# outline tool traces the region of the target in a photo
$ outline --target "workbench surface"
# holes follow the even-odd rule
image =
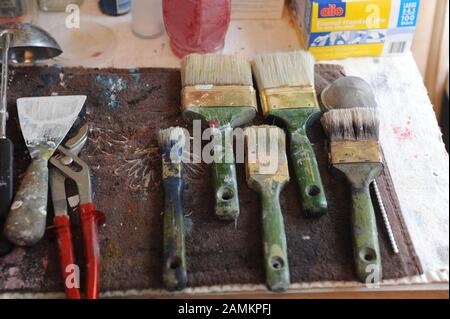
[[[411,53],[402,56],[389,58],[356,58],[329,62],[343,65],[348,75],[360,76],[368,81],[374,88],[381,108],[382,121],[381,132],[381,141],[411,237],[425,272],[423,276],[385,281],[377,291],[369,290],[363,285],[353,282],[327,282],[296,284],[291,287],[292,296],[321,294],[352,293],[368,292],[372,295],[378,291],[391,293],[401,291],[448,291],[449,247],[449,158],[444,146],[435,115],[421,76]],[[100,14],[96,1],[86,1],[82,7],[81,23],[93,20],[111,28],[115,35],[116,41],[102,57],[94,61],[84,61],[82,66],[93,67],[136,68],[141,67],[179,67],[180,62],[171,51],[166,33],[155,39],[140,39],[133,34],[130,28],[130,15],[119,17],[110,17]],[[224,53],[239,53],[251,57],[258,53],[297,49],[301,47],[287,15],[281,20],[240,20],[232,21],[227,37]],[[258,296],[267,297],[264,286],[230,286],[189,289],[185,292],[206,296],[214,294],[225,296]],[[65,15],[58,13],[40,13],[38,23],[49,31],[64,22]],[[106,293],[104,297],[133,296],[159,296],[167,293],[160,291],[130,291]],[[79,65],[72,61],[64,61],[65,65]]]

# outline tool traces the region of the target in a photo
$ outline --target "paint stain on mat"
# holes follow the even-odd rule
[[[139,69],[135,68],[131,68],[130,70],[129,68],[129,73],[135,83],[136,84],[140,83],[141,79],[141,75]]]
[[[395,127],[393,129],[394,134],[396,135],[398,139],[402,141],[411,140],[413,139],[414,135],[411,129],[407,128]]]
[[[26,249],[20,248],[15,248],[11,253],[1,258],[0,259],[0,291],[12,291],[20,289],[29,289],[33,290],[41,287],[48,265],[48,256],[41,257],[41,263],[37,262],[30,263],[31,260],[35,260],[36,256],[32,253],[28,256]]]
[[[127,83],[120,77],[116,75],[96,75],[96,85],[100,87],[101,93],[103,99],[110,108],[118,108],[119,106],[118,94],[123,90],[127,89]]]
[[[45,73],[40,75],[41,80],[47,85],[52,85],[59,81],[59,75],[51,73]]]

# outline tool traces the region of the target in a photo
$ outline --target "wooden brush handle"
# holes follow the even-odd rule
[[[368,183],[367,185],[361,188],[352,188],[353,213],[352,216],[354,249],[354,256],[356,269],[358,278],[361,282],[370,284],[377,283],[382,277],[382,272],[381,259],[375,213],[371,199]]]
[[[313,147],[308,138],[306,128],[289,130],[290,136],[290,151],[291,159],[299,187],[302,203],[303,210],[306,215],[313,218],[319,217],[326,213],[327,209],[327,202],[323,185],[315,154]]]
[[[40,158],[32,161],[27,170],[12,204],[10,212],[5,225],[5,235],[10,242],[19,246],[31,246],[37,243],[44,236],[46,224],[48,191],[48,159],[44,158]]]
[[[237,181],[233,147],[232,130],[232,126],[227,126],[216,130],[218,130],[216,137],[220,141],[222,142],[223,150],[220,154],[214,153],[214,161],[212,164],[212,173],[215,198],[215,213],[218,218],[224,220],[236,220],[240,213]],[[226,138],[227,136],[231,138]]]
[[[183,184],[183,180],[178,177],[169,176],[164,178],[165,201],[164,222],[164,261],[163,278],[165,286],[168,290],[181,290],[185,288],[187,284],[187,276],[185,250],[184,223],[184,211],[182,203]]]
[[[267,183],[273,187],[262,187],[262,201],[263,217],[262,215],[263,225],[264,261],[266,274],[266,281],[270,290],[277,292],[285,291],[289,288],[290,282],[290,277],[288,259],[286,238],[283,217],[279,201],[279,197],[282,185],[276,182]]]

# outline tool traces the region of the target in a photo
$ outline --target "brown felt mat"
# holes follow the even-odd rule
[[[84,94],[88,96],[86,109],[76,126],[87,120],[93,129],[88,145],[82,152],[82,158],[88,162],[92,170],[95,201],[99,209],[106,213],[108,223],[100,229],[102,264],[101,286],[103,291],[135,289],[162,288],[162,228],[163,194],[161,186],[161,165],[156,136],[159,129],[175,125],[185,126],[179,111],[180,75],[178,70],[159,69],[115,70],[42,68],[15,68],[11,75],[9,98],[10,116],[8,134],[15,141],[16,185],[29,160],[19,128],[15,103],[17,97],[59,94]],[[209,170],[207,166],[188,167],[189,177],[185,192],[185,205],[188,226],[187,249],[189,285],[193,287],[232,284],[264,284],[261,238],[260,207],[258,195],[248,188],[245,182],[243,165],[238,165],[241,216],[236,224],[219,221],[214,217]],[[300,210],[296,183],[291,181],[282,194],[281,199],[286,227],[292,283],[301,282],[355,280],[352,255],[350,194],[343,178],[332,173],[328,169],[326,143],[321,127],[319,123],[311,130],[330,206],[330,212],[320,220],[307,220]],[[63,291],[58,262],[56,244],[49,231],[45,239],[32,249],[17,248],[9,255],[0,259],[0,291]],[[379,229],[384,275],[387,279],[421,274],[422,270],[405,226],[389,172],[387,167],[378,181],[401,251],[399,255],[393,255],[379,214]],[[317,65],[317,87],[319,92],[329,83],[345,73],[338,66]],[[77,258],[83,264],[78,214],[74,211],[72,219]],[[259,116],[254,123],[259,124],[263,121]]]

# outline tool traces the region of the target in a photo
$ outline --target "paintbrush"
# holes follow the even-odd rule
[[[253,62],[253,67],[260,94],[263,113],[266,120],[277,119],[285,123],[290,140],[290,154],[300,191],[303,210],[308,217],[319,217],[327,211],[327,202],[314,150],[312,145],[308,138],[308,130],[311,126],[321,115],[319,105],[314,87],[314,58],[308,53],[304,51],[291,52],[257,56]]]
[[[381,174],[383,168],[379,138],[379,117],[375,110],[368,108],[337,109],[325,113],[322,119],[322,123],[330,141],[330,165],[344,174],[351,186],[353,209],[352,217],[354,250],[354,259],[358,277],[361,282],[379,281],[382,277],[381,259],[375,215],[371,199],[369,187],[370,183]]]
[[[231,55],[202,55],[194,54],[184,58],[181,63],[182,81],[182,109],[184,118],[188,121],[199,120],[206,122],[213,131],[213,137],[220,147],[215,148],[212,165],[215,205],[215,213],[220,219],[229,220],[235,220],[239,215],[239,202],[233,148],[233,128],[251,122],[257,113],[257,105],[256,94],[253,83],[250,63],[243,57]]]
[[[184,210],[182,202],[182,198],[184,186],[184,175],[183,160],[186,143],[189,143],[189,133],[185,129],[178,127],[174,127],[159,131],[159,143],[162,153],[162,173],[165,196],[164,227],[164,256],[163,279],[165,286],[168,290],[181,290],[185,288],[187,283],[187,279],[184,230]]]
[[[374,109],[378,109],[378,104],[374,92],[369,83],[368,83],[362,78],[351,76],[347,76],[338,79],[322,91],[321,96],[322,104],[325,110],[339,109],[346,108],[344,109],[356,108],[362,105]],[[391,245],[393,251],[396,255],[400,253],[396,239],[381,195],[379,190],[377,181],[375,179],[372,184],[382,217]]]
[[[262,215],[264,251],[264,262],[267,286],[273,291],[284,291],[288,289],[290,284],[290,279],[287,250],[286,238],[282,213],[279,200],[280,193],[285,185],[289,180],[289,174],[287,158],[285,148],[286,147],[284,131],[275,126],[253,126],[245,129],[246,169],[246,174],[248,186],[261,195],[262,203]]]

